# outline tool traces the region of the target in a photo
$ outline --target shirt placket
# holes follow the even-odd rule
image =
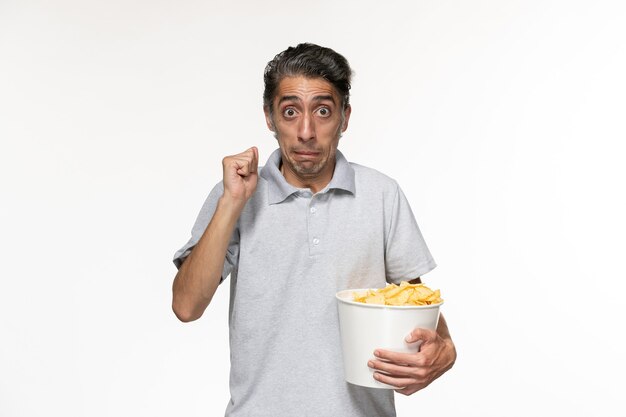
[[[309,248],[309,252],[312,257],[321,253],[322,253],[325,243],[323,234],[324,226],[323,228],[324,221],[320,207],[322,203],[324,194],[316,194],[311,197],[307,209],[308,240]]]

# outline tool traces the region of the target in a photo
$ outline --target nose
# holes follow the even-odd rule
[[[298,139],[301,141],[306,142],[310,140],[315,138],[315,126],[312,114],[306,113],[300,120],[298,128]]]

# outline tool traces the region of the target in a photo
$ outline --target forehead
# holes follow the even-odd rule
[[[323,96],[330,96],[335,103],[339,103],[339,96],[336,90],[332,84],[323,78],[313,78],[302,76],[284,77],[279,84],[276,93],[275,102],[280,101],[285,98],[293,97],[304,101],[311,100]]]

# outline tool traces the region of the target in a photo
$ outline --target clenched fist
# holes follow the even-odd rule
[[[258,148],[252,147],[241,153],[234,155],[225,157],[222,162],[223,166],[224,197],[225,197],[239,204],[245,204],[255,191],[258,179]]]

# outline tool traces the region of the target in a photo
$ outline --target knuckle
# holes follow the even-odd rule
[[[426,362],[427,360],[423,356],[419,356],[419,357],[414,358],[412,362],[412,365],[419,368],[420,367],[422,367],[427,366]]]
[[[423,377],[420,369],[418,368],[413,368],[410,373],[410,375],[416,382],[421,380]]]
[[[428,378],[428,371],[425,369],[418,369],[417,371],[416,369],[415,376],[416,380],[420,382],[425,382]]]

